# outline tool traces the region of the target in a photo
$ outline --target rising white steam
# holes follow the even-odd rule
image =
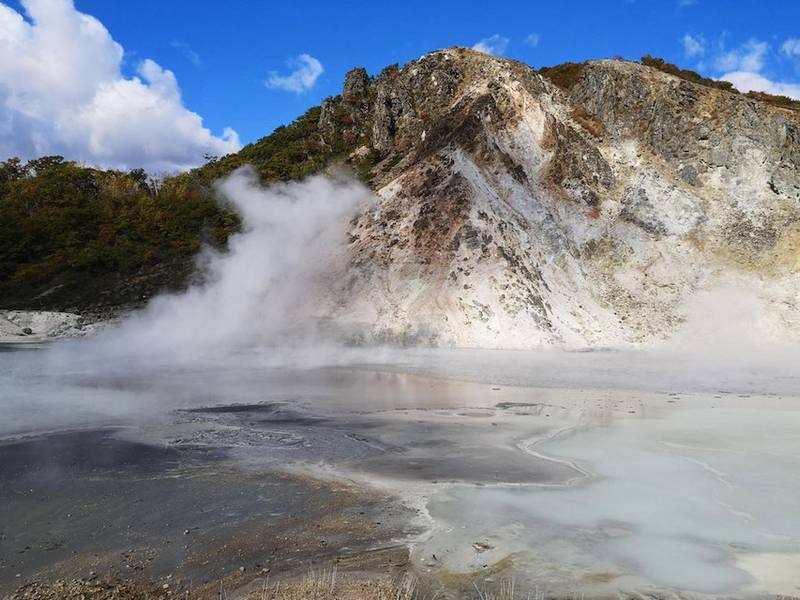
[[[207,251],[201,260],[205,274],[205,283],[189,288],[185,293],[156,297],[144,311],[125,322],[122,326],[99,337],[94,343],[114,354],[124,354],[175,362],[222,355],[245,348],[287,346],[313,340],[317,321],[323,317],[329,294],[328,284],[346,264],[345,234],[348,221],[359,208],[370,202],[372,195],[364,186],[353,180],[315,176],[303,181],[260,187],[252,170],[244,167],[218,184],[219,195],[233,204],[242,219],[243,231],[229,238],[229,251],[222,253]]]

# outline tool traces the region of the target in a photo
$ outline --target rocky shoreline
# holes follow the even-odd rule
[[[35,343],[62,338],[76,338],[91,335],[108,326],[119,321],[120,317],[116,315],[104,314],[80,314],[71,312],[45,311],[0,310],[0,343]]]

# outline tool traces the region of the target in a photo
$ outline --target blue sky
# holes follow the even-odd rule
[[[473,46],[485,40],[484,49],[537,66],[618,55],[635,60],[647,52],[715,77],[738,72],[738,83],[800,94],[800,40],[800,2],[785,0],[648,0],[481,2],[460,1],[360,2],[279,2],[188,0],[75,0],[76,11],[94,16],[107,30],[111,38],[124,49],[120,69],[123,79],[138,76],[143,61],[148,58],[174,74],[185,107],[203,118],[203,125],[219,138],[226,126],[235,130],[241,143],[252,142],[326,97],[340,92],[343,73],[355,66],[365,66],[372,75],[390,63],[404,63],[434,49],[455,45]],[[280,80],[305,61],[307,79]],[[43,12],[70,0],[31,0]],[[26,10],[18,1],[4,1],[7,7],[23,14]],[[214,148],[228,149],[221,141]],[[274,86],[265,85],[272,75]]]

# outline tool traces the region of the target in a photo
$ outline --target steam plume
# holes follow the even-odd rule
[[[93,343],[112,352],[172,362],[181,362],[201,357],[219,356],[245,348],[292,345],[313,335],[315,322],[323,310],[327,291],[324,283],[345,264],[345,225],[358,208],[370,201],[371,193],[357,181],[316,176],[303,181],[260,187],[252,169],[242,168],[218,184],[219,195],[233,204],[242,218],[243,230],[229,239],[229,250],[223,254],[207,250],[202,259],[206,282],[179,294],[158,297],[140,314],[132,317],[119,328],[100,337]]]

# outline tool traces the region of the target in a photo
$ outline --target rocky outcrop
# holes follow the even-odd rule
[[[372,79],[361,68],[348,73],[338,109],[347,111],[358,147],[350,159],[366,168],[381,201],[353,221],[349,235],[352,263],[340,290],[337,318],[355,323],[371,337],[484,347],[526,347],[555,344],[579,346],[635,343],[668,337],[682,324],[694,294],[724,281],[755,287],[763,301],[762,324],[791,335],[798,334],[800,211],[800,120],[797,114],[727,91],[696,84],[636,63],[613,61],[588,62],[565,91],[521,63],[457,48],[432,53],[401,68],[390,67]]]
[[[0,311],[0,343],[39,342],[55,338],[74,337],[80,337],[91,334],[103,327],[105,323],[93,322],[85,317],[72,313],[48,311]]]

